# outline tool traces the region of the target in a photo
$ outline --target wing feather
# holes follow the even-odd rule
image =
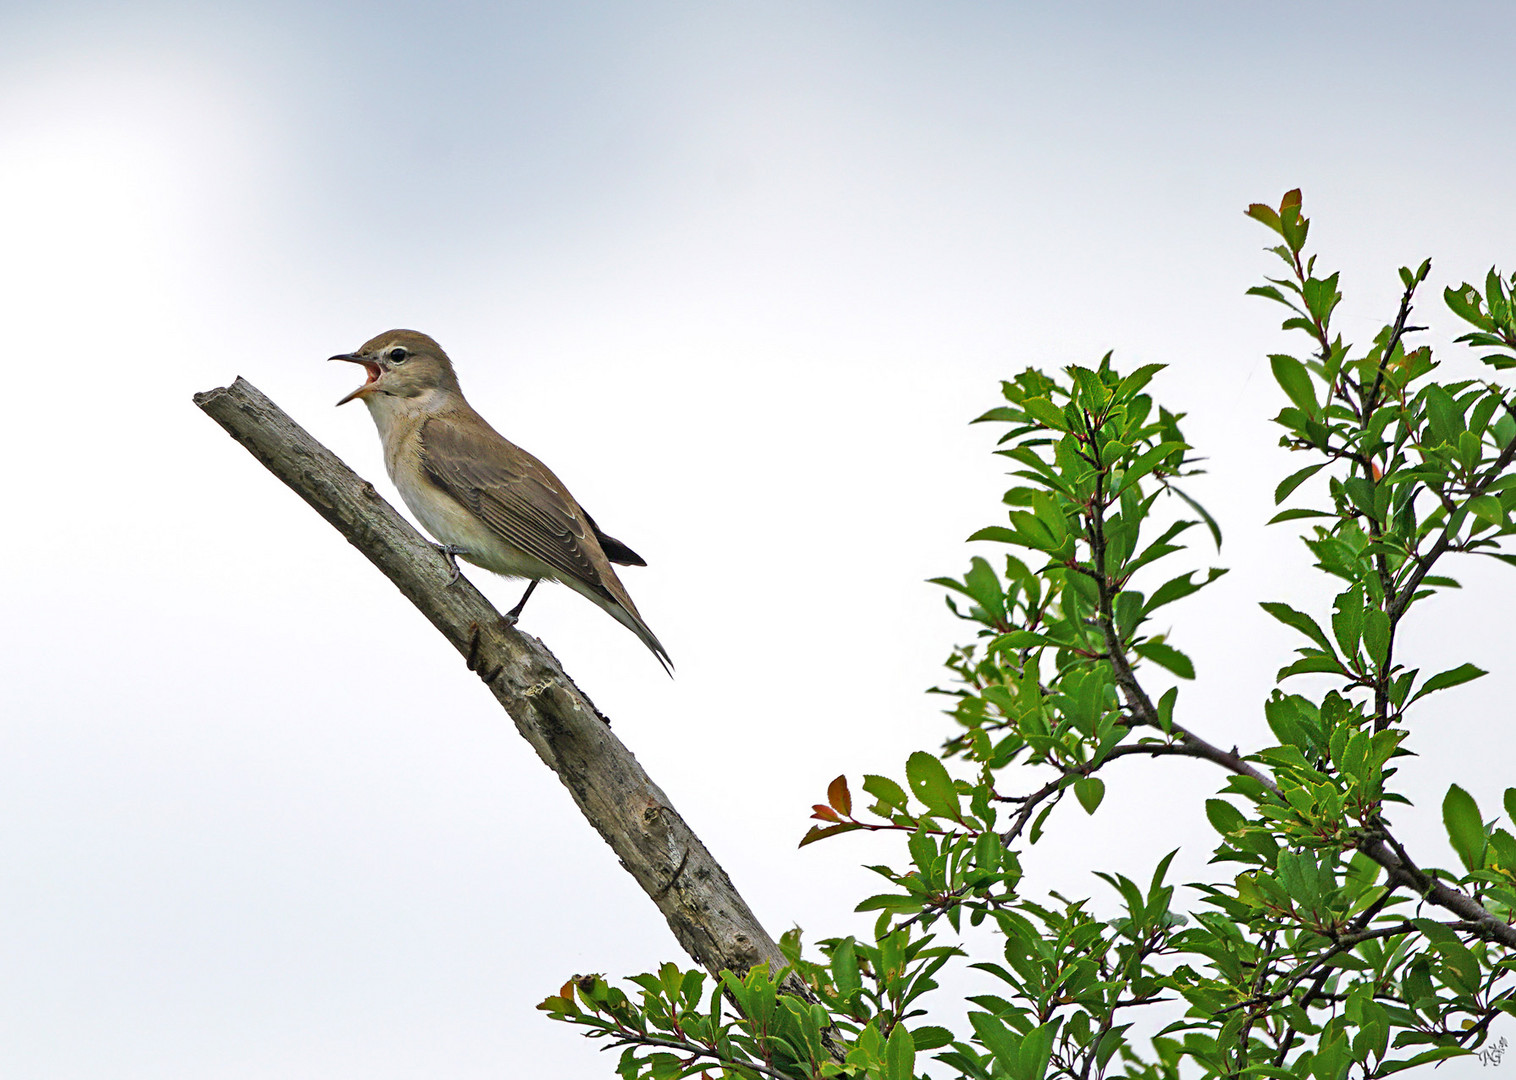
[[[586,522],[587,517],[543,464],[490,430],[469,429],[428,419],[420,430],[421,462],[428,478],[483,520],[502,539],[553,568],[588,585],[608,599],[621,601],[608,586],[594,556],[604,554],[591,549],[593,532]]]

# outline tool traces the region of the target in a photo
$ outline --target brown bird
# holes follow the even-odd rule
[[[330,357],[363,365],[368,380],[337,403],[363,399],[379,431],[388,472],[408,507],[439,542],[457,577],[455,555],[500,575],[531,580],[519,603],[505,617],[514,623],[540,579],[559,581],[592,601],[636,634],[671,674],[673,668],[666,651],[642,619],[611,565],[643,565],[647,563],[626,545],[604,534],[547,466],[497,433],[465,400],[449,357],[431,337],[411,330],[393,330],[374,337],[355,352]]]

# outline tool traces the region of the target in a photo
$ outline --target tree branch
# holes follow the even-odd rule
[[[557,774],[588,821],[608,843],[624,867],[663,914],[683,950],[714,975],[725,969],[740,973],[763,961],[775,972],[787,966],[780,949],[753,914],[725,872],[594,707],[539,641],[505,625],[496,608],[464,577],[451,585],[447,561],[375,490],[254,387],[239,377],[232,385],[196,394],[193,401],[351,542],[409,599],[466,659],[544,762]],[[783,989],[809,998],[804,986],[793,975]]]

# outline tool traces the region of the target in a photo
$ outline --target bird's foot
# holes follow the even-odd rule
[[[433,545],[446,559],[452,572],[449,585],[455,584],[461,576],[461,570],[456,560],[456,556],[469,554],[467,549],[451,544]]]

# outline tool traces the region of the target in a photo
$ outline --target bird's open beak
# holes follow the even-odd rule
[[[329,360],[338,360],[361,364],[367,370],[367,378],[365,383],[341,399],[336,405],[340,406],[364,395],[378,380],[382,374],[382,370],[380,366],[374,359],[355,353],[333,355]]]

